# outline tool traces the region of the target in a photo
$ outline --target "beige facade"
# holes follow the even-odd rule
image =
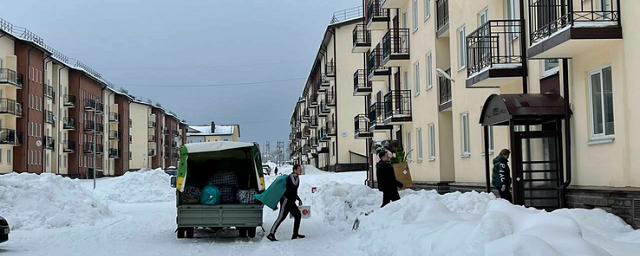
[[[130,105],[130,113],[131,117],[130,124],[131,143],[130,160],[130,168],[133,169],[151,168],[151,158],[149,154],[150,149],[148,139],[150,134],[149,131],[149,125],[151,114],[151,105],[141,102],[134,101]]]
[[[71,120],[69,113],[71,106],[65,103],[68,98],[69,88],[69,70],[65,65],[55,62],[51,71],[52,81],[52,87],[56,93],[55,97],[56,105],[55,110],[57,118],[55,121],[56,125],[52,131],[53,139],[56,143],[56,147],[51,155],[51,170],[56,170],[57,168],[59,174],[66,175],[68,174],[68,160],[70,151],[69,144],[75,144],[69,142],[70,138],[69,133],[70,124],[75,124],[75,120]]]
[[[13,39],[5,36],[0,38],[0,130],[0,135],[2,142],[0,142],[0,173],[8,173],[13,171],[13,158],[15,142],[9,138],[16,132],[16,124],[17,118],[22,115],[22,105],[17,102],[17,90],[21,89],[22,84],[18,82],[16,70],[17,70],[17,58],[15,54],[15,43]]]

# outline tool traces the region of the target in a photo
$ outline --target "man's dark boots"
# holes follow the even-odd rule
[[[293,240],[294,239],[301,238],[305,238],[305,236],[300,234],[293,234],[292,239]]]
[[[268,240],[273,241],[278,241],[275,236],[274,234],[269,234],[267,237]]]

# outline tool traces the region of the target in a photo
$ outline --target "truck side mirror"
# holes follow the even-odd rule
[[[171,179],[171,187],[174,188],[176,187],[177,178],[176,176],[172,176]]]

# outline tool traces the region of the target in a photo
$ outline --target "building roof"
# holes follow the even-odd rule
[[[192,125],[188,126],[187,136],[210,136],[229,135],[233,135],[235,131],[237,125],[220,125],[216,124],[214,133],[211,130],[211,125]]]

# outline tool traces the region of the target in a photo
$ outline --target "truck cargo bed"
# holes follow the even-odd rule
[[[177,207],[177,222],[178,228],[193,227],[253,227],[262,226],[263,220],[263,205],[257,204],[222,204],[220,205],[181,205]]]

